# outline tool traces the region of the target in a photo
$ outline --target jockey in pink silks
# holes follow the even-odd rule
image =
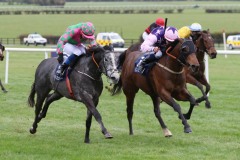
[[[144,67],[145,65],[158,59],[163,55],[162,51],[164,52],[166,44],[170,43],[179,38],[178,34],[178,30],[174,27],[167,27],[165,31],[164,28],[165,27],[157,27],[150,33],[146,39],[142,44],[140,50],[145,53],[144,54],[139,62],[136,67],[136,71],[137,69],[139,73],[143,73],[144,71]]]

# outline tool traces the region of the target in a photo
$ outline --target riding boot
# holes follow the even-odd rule
[[[63,79],[63,75],[65,70],[69,65],[65,63],[64,63],[60,65],[59,66],[56,72],[56,80],[62,80]]]
[[[138,70],[139,73],[143,73],[145,69],[144,67],[148,64],[156,60],[157,58],[156,59],[155,54],[150,54],[148,55],[143,57],[143,58],[137,66]]]

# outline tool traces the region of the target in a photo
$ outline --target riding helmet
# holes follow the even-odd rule
[[[88,39],[94,39],[95,38],[94,34],[95,32],[95,28],[91,22],[85,22],[87,23],[83,23],[81,27],[81,29],[83,37],[87,38]]]

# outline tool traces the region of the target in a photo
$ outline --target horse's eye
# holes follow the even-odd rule
[[[182,52],[186,52],[184,53],[189,52],[189,47],[188,46],[184,46],[183,48],[182,46]]]

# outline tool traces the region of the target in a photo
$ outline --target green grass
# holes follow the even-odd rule
[[[114,138],[110,140],[106,140],[102,134],[98,125],[94,118],[92,125],[90,136],[91,140],[91,144],[83,144],[85,128],[86,109],[84,105],[67,99],[62,99],[52,104],[49,109],[47,117],[40,122],[37,133],[33,136],[28,131],[33,121],[34,115],[34,109],[28,107],[26,102],[33,79],[36,67],[44,56],[43,54],[11,52],[10,56],[9,79],[9,84],[4,84],[9,92],[6,94],[0,92],[0,99],[1,103],[0,114],[0,159],[4,160],[33,159],[86,159],[123,160],[161,159],[178,160],[193,159],[197,160],[201,159],[236,160],[240,157],[239,129],[239,114],[240,110],[238,105],[239,89],[238,91],[240,72],[239,74],[240,56],[229,56],[226,58],[220,54],[215,60],[209,60],[210,64],[210,80],[212,88],[209,98],[212,104],[212,109],[205,109],[203,102],[194,111],[191,120],[188,121],[194,133],[188,134],[183,133],[183,126],[177,116],[176,112],[164,103],[161,104],[162,115],[168,127],[173,134],[173,138],[164,138],[157,120],[154,115],[151,101],[149,97],[142,92],[139,92],[135,100],[133,124],[135,136],[128,136],[128,126],[125,109],[126,108],[124,94],[112,98],[105,89],[100,99],[100,103],[98,108],[103,118],[103,122]],[[189,89],[194,96],[200,96],[200,92],[195,87],[188,85]],[[189,106],[188,103],[180,102],[183,111],[186,112]],[[0,76],[3,77],[4,61],[0,66],[2,69]]]
[[[86,111],[86,107],[82,104],[66,99],[62,99],[52,104],[46,118],[42,120],[35,135],[30,135],[29,130],[33,122],[34,114],[34,109],[27,106],[27,100],[34,77],[35,70],[37,66],[44,57],[44,53],[40,54],[20,52],[10,52],[9,73],[9,83],[4,85],[9,92],[5,94],[0,91],[0,160],[36,159],[41,160],[54,159],[115,160],[140,160],[144,159],[151,160],[161,159],[174,160],[211,160],[215,159],[220,160],[237,160],[240,156],[240,146],[239,139],[240,135],[239,118],[240,109],[238,104],[239,98],[240,57],[237,55],[232,55],[225,59],[223,55],[218,55],[217,59],[209,60],[210,83],[212,87],[209,98],[212,105],[212,109],[205,109],[204,103],[195,108],[191,120],[188,121],[193,131],[192,135],[183,133],[183,126],[176,113],[168,106],[164,103],[161,104],[162,115],[165,122],[173,134],[173,138],[165,138],[157,121],[154,115],[151,101],[149,97],[140,91],[135,99],[133,124],[135,136],[128,136],[128,123],[126,117],[126,110],[124,93],[112,98],[105,89],[101,96],[98,109],[102,116],[106,127],[115,138],[107,141],[102,134],[98,125],[94,118],[92,125],[90,136],[92,143],[88,145],[83,143],[84,139]],[[21,15],[17,16],[11,15],[0,15],[0,21],[3,23],[0,25],[1,37],[16,37],[21,34],[25,34],[37,31],[42,34],[61,35],[68,25],[76,23],[80,21],[93,21],[98,31],[106,27],[119,27],[122,29],[124,38],[137,38],[144,28],[158,16],[169,17],[169,24],[179,27],[190,24],[193,22],[200,22],[204,28],[210,28],[212,32],[220,32],[223,28],[227,31],[238,31],[239,21],[235,20],[239,18],[239,14],[206,14],[201,10],[187,10],[182,14],[174,14],[110,15],[105,14],[89,15]],[[190,91],[195,97],[199,97],[200,93],[197,88],[188,85]],[[5,61],[0,63],[1,72],[0,76],[3,82],[4,78]],[[184,113],[188,110],[189,103],[179,102]]]
[[[1,38],[16,38],[22,34],[28,34],[34,32],[38,32],[44,35],[61,35],[69,25],[75,24],[84,21],[92,21],[96,28],[96,32],[109,31],[115,31],[121,33],[125,39],[138,39],[140,35],[146,27],[154,21],[158,17],[168,18],[168,26],[175,26],[179,28],[183,26],[192,24],[194,22],[198,22],[202,25],[203,29],[210,29],[212,33],[219,32],[221,33],[224,29],[227,33],[230,32],[238,32],[240,23],[240,22],[236,20],[240,17],[238,13],[228,14],[230,13],[214,14],[206,14],[203,8],[198,8],[196,9],[186,9],[181,13],[177,13],[167,14],[163,13],[155,14],[78,14],[62,15],[64,14],[56,15],[43,15],[45,14],[37,15],[0,15],[0,21],[4,23],[0,26],[1,34]],[[214,4],[219,5],[226,5],[226,3],[237,6],[239,6],[237,1],[231,2],[219,1],[221,2],[213,2],[196,2],[201,5],[208,5],[210,6]],[[81,6],[96,6],[107,5],[104,3],[67,3],[66,6]],[[162,11],[167,3],[157,3],[153,2],[147,5],[154,5],[152,4],[160,5]],[[197,3],[195,2],[191,2],[186,2],[176,4],[189,5],[193,5]],[[128,3],[109,3],[109,5],[131,5]],[[143,6],[144,3],[133,3],[136,5]],[[172,4],[171,2],[167,2],[168,5]]]

